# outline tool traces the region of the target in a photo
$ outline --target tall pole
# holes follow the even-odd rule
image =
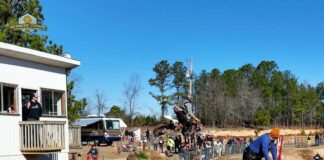
[[[189,96],[192,96],[192,60],[190,57],[189,62]]]

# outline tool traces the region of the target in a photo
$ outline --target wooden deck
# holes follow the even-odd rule
[[[26,153],[41,152],[48,152],[59,151],[65,148],[65,134],[64,125],[67,123],[63,121],[21,121],[23,122],[19,122],[20,128],[19,130],[20,134],[20,149],[21,151]]]

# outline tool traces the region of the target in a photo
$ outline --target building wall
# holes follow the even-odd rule
[[[66,91],[66,78],[65,69],[46,65],[37,63],[28,62],[7,57],[0,56],[0,83],[6,83],[18,85],[18,113],[17,115],[12,115],[0,114],[0,160],[5,159],[27,159],[20,151],[19,146],[19,123],[22,119],[21,89],[30,89],[37,90],[40,94],[40,88],[45,88]],[[68,154],[68,123],[66,117],[54,118],[56,117],[41,117],[41,121],[45,120],[52,121],[66,121],[65,130],[65,148],[62,153],[58,154],[60,160],[63,159],[67,159]],[[66,113],[67,111],[67,103],[65,106]]]
[[[65,92],[66,88],[65,69],[56,67],[49,66],[41,64],[33,63],[2,56],[0,56],[0,82],[11,83],[18,84],[21,88],[32,89],[46,88],[64,90]]]

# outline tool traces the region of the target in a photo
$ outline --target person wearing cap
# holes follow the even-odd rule
[[[277,160],[277,151],[275,141],[275,139],[279,138],[280,134],[280,132],[279,128],[274,128],[268,133],[264,134],[259,137],[248,146],[245,150],[243,156],[243,160],[261,160],[264,156],[265,160],[270,160],[268,152],[269,152],[270,149],[273,159],[273,160]]]
[[[192,101],[191,103],[192,96],[190,95],[187,95],[183,96],[178,105],[175,109],[182,111],[184,111],[187,115],[188,117],[192,118],[197,119],[193,113],[192,110]]]
[[[39,120],[39,116],[40,118],[42,114],[42,107],[40,103],[38,101],[38,95],[35,93],[30,96],[30,100],[28,101],[26,105],[26,109],[25,113],[27,118],[27,121],[34,121]]]

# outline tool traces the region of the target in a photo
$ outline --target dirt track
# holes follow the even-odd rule
[[[286,160],[311,160],[313,156],[317,153],[320,153],[323,157],[324,153],[324,146],[320,146],[320,147],[297,148],[290,148],[292,147],[283,148],[283,159]],[[126,158],[130,153],[131,152],[121,152],[120,154],[116,154],[116,152],[115,147],[109,146],[100,146],[99,148],[100,160],[125,160]],[[217,159],[221,160],[240,160],[242,159],[242,155],[238,154],[234,155],[228,156],[224,156],[220,158]],[[86,160],[86,154],[92,146],[84,146],[82,150],[82,160]],[[153,154],[156,154],[155,157],[160,157],[154,159],[161,159],[160,153],[156,152]],[[167,158],[162,155],[164,160],[165,159],[171,160],[175,159],[179,159],[175,157],[171,158]]]
[[[286,160],[311,160],[313,156],[317,153],[320,153],[323,158],[324,154],[324,145],[319,147],[297,148],[289,147],[283,148],[283,159]],[[117,155],[116,150],[113,143],[113,146],[100,146],[99,149],[100,160],[125,160],[128,155],[131,153],[129,152],[121,152]],[[211,134],[215,136],[254,136],[254,130],[243,129],[235,130],[219,130],[217,131],[209,129],[205,129],[207,130],[207,134]],[[242,159],[242,155],[237,154],[239,155],[224,156],[218,159],[221,160],[240,160]],[[281,131],[283,135],[292,135],[299,134],[301,130],[296,130],[282,129]],[[161,158],[161,154],[157,152],[153,153],[152,151],[150,155],[155,155],[154,156],[153,160],[157,159],[171,159],[169,160],[177,159],[179,159],[175,157],[171,158],[167,158],[162,155],[163,158]],[[89,150],[91,147],[90,145],[88,146],[83,146],[82,153],[82,160],[86,160],[86,155]],[[310,132],[314,133],[316,131],[314,130],[306,130],[306,135]],[[262,131],[260,134],[261,134],[268,131]]]

